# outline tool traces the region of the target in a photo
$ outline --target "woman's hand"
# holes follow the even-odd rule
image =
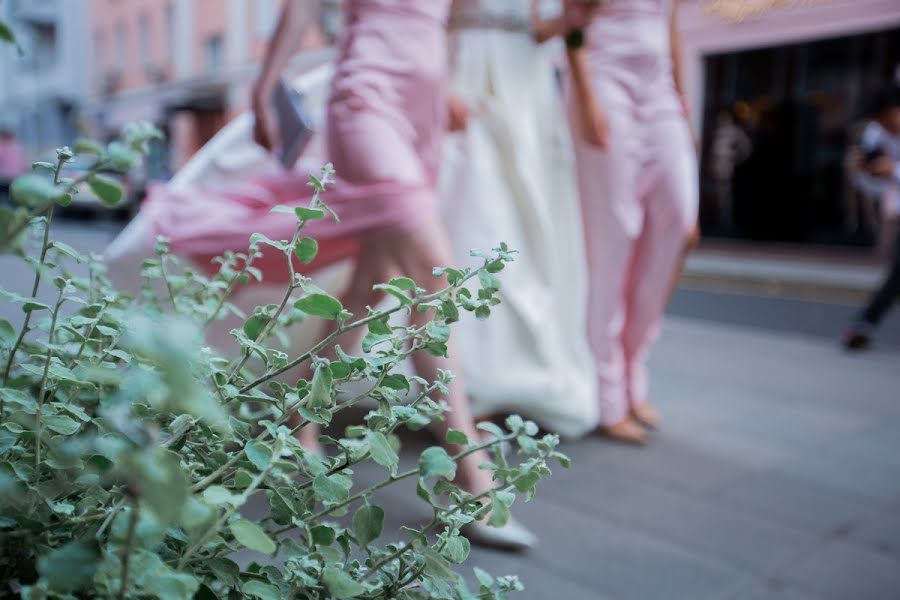
[[[293,54],[296,46],[312,22],[312,15],[319,12],[310,9],[307,2],[285,2],[274,34],[267,47],[258,78],[253,88],[251,99],[252,110],[255,118],[253,136],[254,141],[270,151],[279,147],[281,141],[279,133],[276,114],[272,104],[272,95],[280,75]]]
[[[567,29],[581,29],[587,26],[594,17],[600,8],[600,4],[595,2],[588,2],[584,0],[565,0],[563,6],[563,18]]]
[[[447,129],[451,132],[458,132],[466,129],[471,116],[471,112],[466,102],[456,95],[450,94],[448,98],[448,122]]]
[[[264,89],[257,87],[253,92],[251,101],[254,118],[253,137],[254,141],[265,149],[272,151],[280,145],[280,138],[277,126],[277,120],[274,109],[270,100],[271,94]]]
[[[584,138],[590,145],[606,150],[609,146],[610,131],[608,117],[600,104],[595,101],[588,104],[582,108],[582,134]]]

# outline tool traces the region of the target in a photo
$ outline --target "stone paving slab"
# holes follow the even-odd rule
[[[900,559],[900,515],[890,512],[880,512],[867,518],[850,532],[848,539],[866,548],[884,555]]]
[[[817,484],[774,472],[764,472],[757,476],[735,481],[712,496],[710,501],[730,506],[737,510],[767,518],[770,522],[797,529],[823,537],[840,534],[862,524],[869,514],[880,510],[881,504],[856,494],[845,493]]]
[[[825,545],[785,574],[785,579],[790,583],[818,594],[823,598],[850,600],[890,599],[900,597],[900,570],[897,559],[842,541],[834,541]]]
[[[831,599],[900,597],[900,560],[894,539],[900,539],[900,473],[896,466],[900,441],[894,425],[899,415],[900,355],[889,352],[850,358],[830,343],[803,335],[790,336],[687,319],[670,319],[653,363],[654,394],[668,419],[649,449],[632,449],[589,438],[564,446],[576,464],[572,471],[555,473],[531,505],[516,506],[516,514],[537,529],[569,525],[581,534],[546,537],[535,554],[521,558],[492,554],[491,566],[509,564],[510,571],[568,573],[577,581],[591,583],[599,593],[616,598]],[[582,538],[596,539],[601,531],[599,547],[586,546]],[[546,598],[534,589],[522,598]],[[672,565],[677,565],[681,578],[670,577]]]
[[[742,590],[734,597],[734,600],[821,600],[822,598],[819,594],[812,592],[803,590],[776,580],[777,581],[754,581],[753,584]]]

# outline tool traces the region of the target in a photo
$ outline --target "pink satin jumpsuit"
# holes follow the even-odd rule
[[[587,144],[579,132],[574,94],[570,92],[570,118],[573,124],[577,166],[587,244],[590,291],[588,317],[589,336],[598,375],[601,421],[608,426],[623,421],[632,407],[646,401],[648,392],[646,361],[649,348],[658,334],[671,282],[681,264],[681,253],[696,220],[698,199],[697,164],[690,132],[673,80],[669,32],[670,0],[611,0],[585,31],[585,52],[594,95],[606,113],[610,124],[609,147],[604,150]]]

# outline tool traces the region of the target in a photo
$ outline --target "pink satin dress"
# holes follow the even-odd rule
[[[346,25],[339,44],[336,71],[328,101],[326,134],[328,159],[335,165],[337,184],[321,198],[340,216],[340,224],[329,219],[309,223],[303,233],[320,241],[320,256],[305,270],[313,270],[355,254],[360,238],[376,232],[408,231],[437,214],[436,184],[441,142],[445,126],[446,23],[450,0],[349,0],[345,2]],[[258,231],[274,239],[290,239],[297,224],[292,215],[270,212],[273,205],[307,205],[311,196],[306,172],[298,168],[291,172],[270,171],[254,177],[242,185],[223,188],[212,181],[183,190],[164,185],[151,189],[144,211],[153,234],[169,237],[173,250],[203,265],[226,250],[245,251],[251,234]],[[281,257],[269,252],[273,260],[262,264],[267,282],[287,274]]]
[[[586,55],[593,92],[609,118],[610,138],[608,150],[588,145],[579,133],[578,108],[570,90],[569,97],[589,264],[588,332],[597,371],[601,421],[606,424],[617,424],[627,416],[630,408],[647,400],[648,388],[646,357],[659,330],[671,282],[681,264],[681,252],[696,221],[698,197],[697,166],[689,128],[673,81],[669,29],[671,0],[611,0],[586,30]]]

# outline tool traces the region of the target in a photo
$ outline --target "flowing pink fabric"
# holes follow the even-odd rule
[[[15,138],[0,138],[0,179],[10,180],[27,171],[28,166],[26,157],[21,145],[17,142]]]
[[[320,241],[320,257],[307,271],[355,254],[360,238],[376,232],[411,230],[437,213],[436,186],[440,146],[446,112],[444,93],[446,58],[445,27],[450,0],[350,0],[346,4],[347,15],[328,104],[326,134],[328,159],[335,165],[337,184],[322,197],[340,217],[340,224],[329,219],[309,223],[303,233]],[[274,239],[289,239],[297,223],[292,215],[270,212],[273,205],[307,205],[312,195],[302,170],[263,173],[240,185],[218,186],[213,181],[183,189],[162,185],[151,190],[144,210],[153,234],[169,237],[174,251],[193,258],[200,264],[225,250],[244,251],[251,234],[258,231]],[[274,266],[265,274],[268,282],[287,272]]]

